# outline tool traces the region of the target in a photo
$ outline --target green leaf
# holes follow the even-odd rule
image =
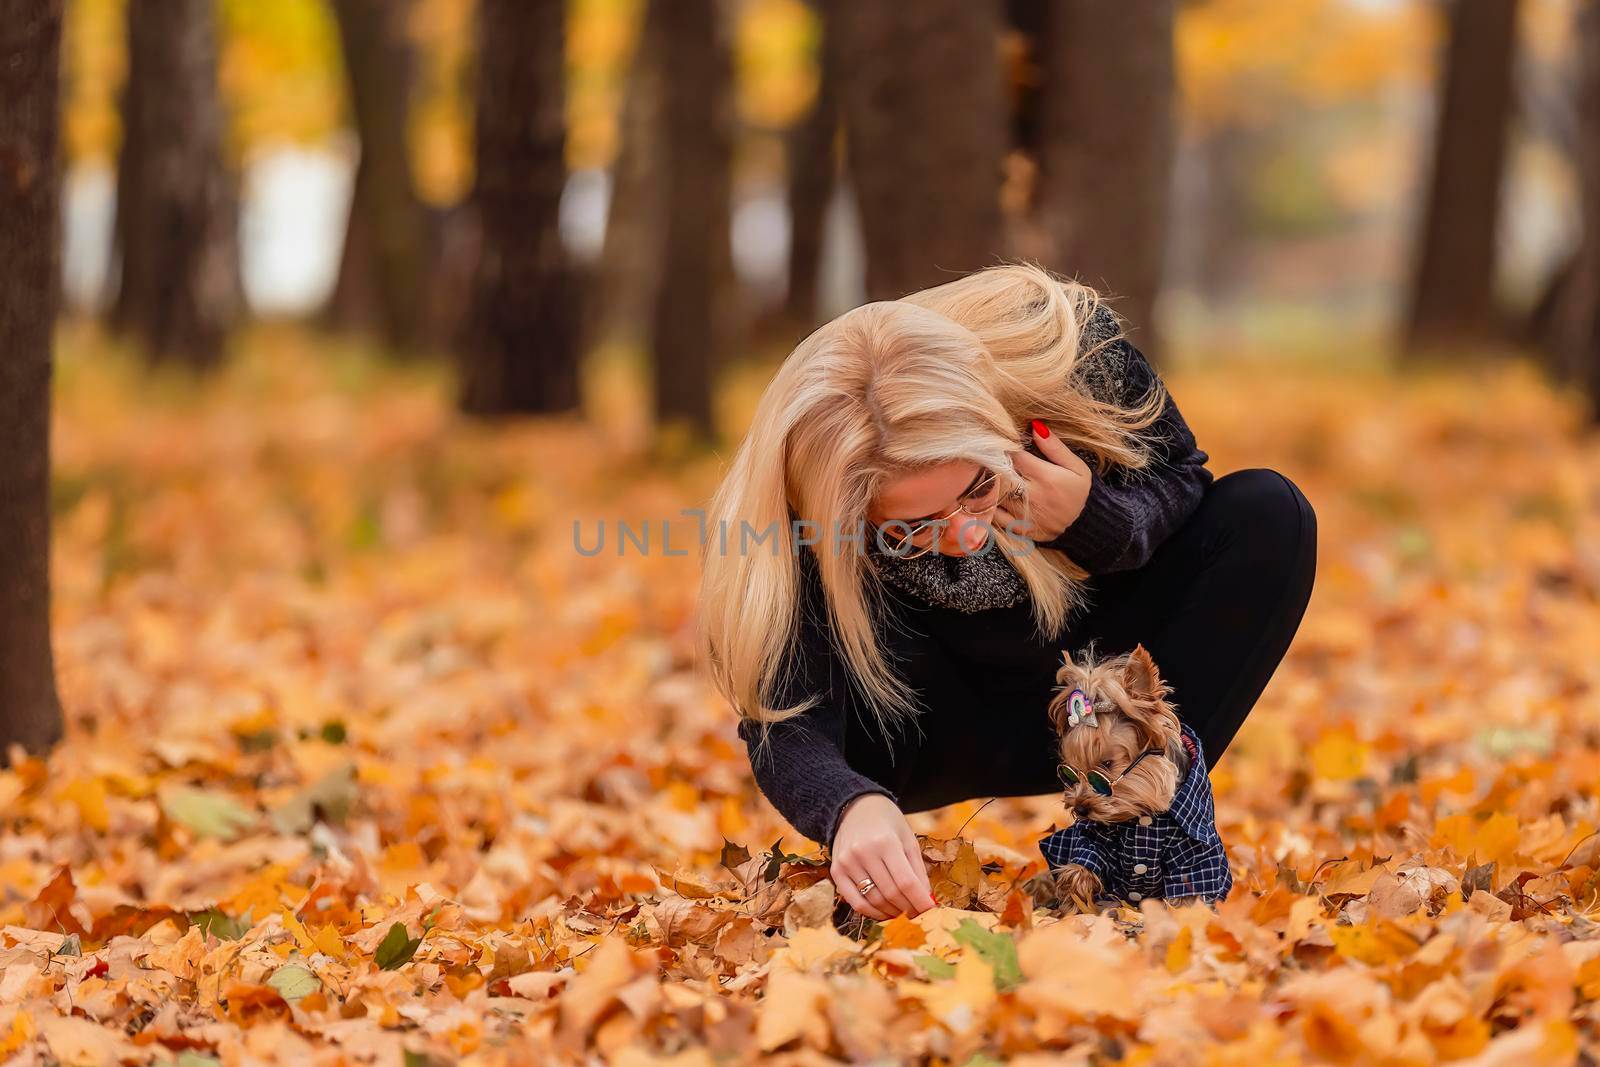
[[[249,929],[251,924],[248,919],[249,913],[238,919],[230,917],[216,908],[189,914],[190,921],[200,928],[203,933],[224,940],[239,940]]]
[[[267,981],[268,985],[278,990],[285,1000],[296,1000],[309,995],[321,988],[320,980],[309,969],[297,964],[286,964],[275,971]]]
[[[337,768],[301,791],[271,813],[272,825],[282,834],[291,835],[304,833],[312,827],[320,816],[326,822],[337,825],[343,823],[356,797],[356,766],[352,763]]]
[[[1004,1067],[1003,1062],[987,1055],[983,1053],[976,1053],[963,1064],[962,1067]]]
[[[404,923],[395,922],[376,950],[375,961],[382,970],[394,970],[404,965],[412,959],[421,943],[421,938],[413,939],[409,937]]]
[[[276,730],[271,727],[247,734],[239,735],[237,739],[242,752],[249,753],[269,750],[279,742],[280,736]]]
[[[187,1050],[179,1054],[175,1067],[220,1067],[220,1060],[213,1056]]]
[[[996,990],[1004,991],[1021,983],[1022,977],[1014,939],[1009,933],[987,930],[970,918],[964,918],[952,933],[952,937],[958,942],[970,946],[993,970]]]
[[[781,871],[782,862],[787,858],[780,849],[782,837],[774,842],[768,851],[769,861],[763,872],[763,881],[772,881],[776,879]]]
[[[80,935],[72,934],[66,937],[53,955],[79,957],[83,955]]]
[[[375,501],[369,498],[363,501],[357,514],[351,523],[346,535],[348,547],[354,550],[368,550],[382,544],[382,523]]]
[[[1482,751],[1493,760],[1501,761],[1508,760],[1523,752],[1527,752],[1541,758],[1549,756],[1554,746],[1554,736],[1552,731],[1545,727],[1488,726],[1479,730],[1473,739]]]
[[[228,842],[257,823],[257,814],[226,795],[187,787],[177,787],[162,792],[160,799],[162,808],[168,818],[202,837],[212,837]]]
[[[954,965],[933,954],[923,954],[913,957],[913,962],[918,963],[931,978],[944,979],[953,978],[955,974],[955,969]]]
[[[320,734],[323,741],[330,744],[344,744],[347,740],[347,730],[345,724],[340,720],[330,720],[322,726]]]
[[[789,854],[781,851],[781,836],[769,849],[769,861],[763,871],[763,881],[774,881],[781,872],[782,864],[793,863],[814,867],[825,866],[831,861],[820,857],[810,858],[795,854]]]

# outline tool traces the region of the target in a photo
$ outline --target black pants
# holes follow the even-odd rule
[[[1191,518],[1154,552],[1143,569],[1095,576],[1093,606],[1070,626],[1068,646],[1074,649],[1094,637],[1099,654],[1119,654],[1143,642],[1172,690],[1167,699],[1200,737],[1209,770],[1225,752],[1281,662],[1302,619],[1312,591],[1316,563],[1317,531],[1314,510],[1296,485],[1275,470],[1254,467],[1218,477]]]
[[[1167,699],[1200,737],[1209,770],[1223,755],[1284,657],[1309,603],[1316,564],[1316,516],[1305,496],[1290,480],[1272,469],[1250,468],[1216,478],[1191,518],[1160,544],[1142,569],[1093,576],[1088,608],[1074,616],[1059,647],[1078,653],[1092,638],[1097,656],[1117,655],[1143,643],[1172,691]],[[1059,791],[1053,730],[1041,717],[1037,699],[988,699],[988,692],[974,688],[970,699],[987,714],[930,721],[917,759],[898,773],[884,768],[885,780],[895,780],[904,811],[919,811],[977,796],[1027,796]],[[952,673],[948,685],[963,685]]]

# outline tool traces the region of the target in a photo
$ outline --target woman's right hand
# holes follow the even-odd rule
[[[900,808],[884,794],[870,793],[854,798],[845,808],[830,851],[832,879],[840,896],[856,911],[881,921],[903,913],[911,917],[938,905],[931,892],[927,870],[915,835]],[[869,877],[875,885],[867,895],[861,894],[858,883]]]

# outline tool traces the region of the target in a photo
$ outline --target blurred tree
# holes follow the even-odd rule
[[[658,33],[662,77],[658,174],[665,206],[660,283],[655,296],[652,333],[655,409],[658,426],[663,433],[685,432],[688,437],[708,437],[713,429],[712,384],[731,347],[735,295],[730,234],[734,107],[730,12],[723,0],[651,0],[646,18],[660,23],[643,31],[648,39]]]
[[[1382,137],[1405,137],[1399,122],[1384,122],[1390,132],[1376,136],[1370,119],[1323,123],[1323,115],[1375,116],[1394,112],[1390,100],[1420,91],[1427,49],[1438,33],[1429,5],[1418,3],[1353,3],[1348,0],[1181,0],[1176,21],[1178,117],[1181,128],[1164,289],[1184,288],[1215,304],[1261,295],[1258,253],[1279,240],[1270,230],[1271,207],[1260,200],[1274,185],[1262,179],[1280,153],[1294,150],[1318,152],[1322,182],[1341,172],[1349,178],[1338,205],[1379,225],[1391,212],[1406,171]],[[1382,266],[1363,263],[1360,275],[1382,285]],[[1360,164],[1340,166],[1340,156]]]
[[[565,0],[480,0],[474,205],[478,221],[480,248],[470,311],[461,342],[461,408],[474,414],[563,412],[579,408],[579,292],[560,233],[559,208],[565,181]]]
[[[194,368],[221,363],[227,334],[242,304],[239,255],[237,181],[224,163],[224,114],[218,90],[216,15],[213,0],[130,0],[127,7],[128,73],[122,96],[123,138],[119,156],[115,233],[122,263],[112,324],[137,336],[151,361],[174,359]]]
[[[1005,0],[1005,24],[1014,36],[1007,69],[1011,103],[1011,142],[1037,162],[1042,150],[1042,92],[1045,83],[1044,56],[1050,23],[1051,0]]]
[[[1040,207],[1055,249],[1047,265],[1105,291],[1145,351],[1159,351],[1153,312],[1161,278],[1168,220],[1174,146],[1174,0],[1142,0],[1138,3],[1108,4],[1090,0],[1060,0],[1050,6],[1044,29]]]
[[[11,743],[38,752],[61,738],[62,723],[50,641],[49,546],[50,528],[50,417],[53,328],[60,297],[60,85],[62,0],[0,0],[0,145],[0,541],[6,548],[0,555],[0,765],[5,765]]]
[[[397,354],[414,354],[427,343],[427,285],[431,245],[428,216],[415,188],[408,149],[407,132],[416,62],[415,51],[406,28],[414,0],[332,0],[345,62],[351,111],[361,145],[339,274],[325,317],[333,326],[362,327],[375,321],[386,344]]]
[[[599,266],[586,311],[585,348],[611,343],[648,347],[654,297],[660,284],[662,265],[661,245],[665,230],[665,191],[659,176],[663,161],[661,108],[663,99],[663,19],[649,17],[648,7],[636,34],[620,111],[618,144],[611,168],[611,192]]]
[[[1556,290],[1553,331],[1548,340],[1553,348],[1552,361],[1558,378],[1577,384],[1588,398],[1590,422],[1600,423],[1600,4],[1592,1],[1577,6],[1575,36],[1578,44],[1577,129],[1575,154],[1582,225],[1577,249],[1565,269],[1565,280]]]
[[[1496,248],[1512,95],[1517,0],[1452,0],[1447,9],[1448,31],[1439,92],[1432,172],[1418,245],[1404,333],[1405,348],[1413,352],[1454,342],[1498,338],[1506,333],[1495,298]]]
[[[835,187],[838,160],[837,149],[840,128],[836,87],[837,54],[819,0],[810,0],[822,26],[816,54],[819,85],[810,108],[790,131],[786,139],[787,185],[791,230],[784,318],[795,327],[807,332],[819,323],[818,288],[827,208]]]
[[[989,265],[1006,252],[999,195],[1008,136],[999,53],[1000,0],[924,0],[918,3],[860,3],[853,0],[828,0],[829,37],[837,36],[839,96],[846,133],[847,171],[854,191],[867,253],[867,298],[891,299]]]

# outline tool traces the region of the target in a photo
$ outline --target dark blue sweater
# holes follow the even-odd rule
[[[802,598],[799,632],[776,704],[786,708],[819,693],[820,703],[803,714],[769,728],[764,746],[758,722],[743,717],[737,732],[746,743],[757,785],[779,812],[806,837],[830,846],[843,808],[862,793],[882,793],[909,813],[979,796],[1036,795],[1052,791],[1051,784],[1020,782],[1000,760],[984,760],[982,723],[971,724],[971,744],[960,750],[929,751],[914,737],[883,736],[847,678],[845,661],[834,649],[815,558],[801,552]],[[1062,648],[1053,640],[1040,642],[1028,603],[973,614],[932,606],[891,588],[888,592],[895,617],[877,636],[896,671],[918,692],[924,714],[972,717],[971,707],[958,705],[949,678],[960,678],[987,699],[1037,702],[1041,725]],[[1140,432],[1153,442],[1153,463],[1140,471],[1115,466],[1102,478],[1089,455],[1079,451],[1094,473],[1084,509],[1067,531],[1040,546],[1060,550],[1092,575],[1140,568],[1157,547],[1194,512],[1214,477],[1170,394],[1161,417]],[[1122,339],[1081,365],[1092,373],[1105,369],[1094,395],[1112,395],[1126,405],[1140,400],[1157,376],[1137,347]]]

